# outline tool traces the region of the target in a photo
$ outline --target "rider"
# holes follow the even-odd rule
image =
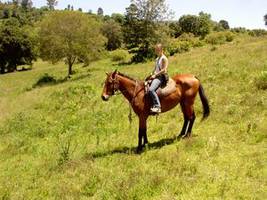
[[[157,56],[155,67],[153,73],[150,78],[152,81],[152,82],[149,88],[149,94],[152,99],[153,103],[151,110],[152,113],[160,113],[161,111],[161,106],[158,95],[157,96],[156,90],[163,85],[167,85],[166,84],[168,80],[167,76],[168,60],[164,53],[162,44],[157,44],[155,47],[155,53],[156,53],[158,57]]]

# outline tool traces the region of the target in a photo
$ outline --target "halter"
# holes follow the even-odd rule
[[[118,92],[119,88],[119,83],[117,79],[117,75],[116,73],[114,78],[111,77],[112,83],[111,82],[112,86],[112,95],[119,95],[124,91]],[[131,125],[132,119],[132,110],[131,108],[135,99],[136,95],[137,85],[138,87],[137,80],[135,80],[135,87],[133,96],[129,104],[129,113],[128,118]]]
[[[114,78],[111,77],[112,83],[112,88],[111,86],[112,90],[112,95],[119,95],[124,91],[119,92],[118,93],[119,87],[119,83],[117,79],[117,75],[116,73]],[[136,95],[137,85],[137,80],[135,80],[135,87],[133,96],[131,102],[130,102],[131,104],[131,106],[134,100]],[[123,90],[125,91],[127,90]]]
[[[112,83],[112,95],[117,95],[121,93],[117,93],[119,89],[119,83],[117,79],[117,75],[116,73],[114,78],[111,77]]]

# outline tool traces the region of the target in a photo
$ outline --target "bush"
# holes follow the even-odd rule
[[[205,40],[208,43],[214,45],[223,44],[227,42],[230,42],[234,40],[234,34],[228,31],[226,32],[215,32],[208,35]]]
[[[232,42],[234,39],[234,34],[232,32],[226,31],[228,32],[223,32],[225,33],[226,41],[227,42]]]
[[[37,87],[38,85],[39,87],[44,85],[56,83],[57,81],[54,77],[46,73],[45,74],[41,76],[37,82],[33,85],[33,88]]]
[[[262,71],[258,78],[255,79],[255,83],[257,88],[259,89],[266,90],[267,88],[267,71]]]
[[[255,30],[250,30],[249,33],[250,36],[257,37],[263,36],[267,35],[267,31],[263,29],[253,29]]]
[[[191,33],[184,33],[181,35],[176,39],[170,39],[168,42],[167,49],[166,47],[167,53],[168,55],[168,52],[170,56],[171,56],[177,53],[181,53],[186,52],[190,50],[190,48],[195,47],[201,47],[205,45],[205,42],[201,40],[197,37],[193,36],[195,35]]]
[[[121,63],[125,63],[129,61],[130,55],[127,50],[126,50],[118,49],[120,50],[115,50],[111,52],[110,51],[110,56],[112,61]]]
[[[194,40],[195,38],[194,34],[192,33],[184,33],[182,34],[177,38],[181,41],[189,41],[190,42]]]
[[[168,53],[169,51],[170,56],[175,55],[173,54],[187,52],[189,51],[191,46],[190,42],[186,41],[181,41],[176,39],[171,41],[170,42],[167,48]]]
[[[185,41],[189,43],[190,45],[190,47],[199,47],[204,46],[204,42],[197,37],[193,36],[195,35],[191,33],[183,33],[182,35],[178,37],[178,40],[181,41]]]
[[[237,33],[246,34],[247,33],[247,29],[243,27],[236,27],[238,28],[233,28],[232,27],[231,32]]]

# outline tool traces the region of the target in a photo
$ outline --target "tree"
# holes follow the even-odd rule
[[[104,15],[104,12],[102,8],[100,6],[97,11],[97,15],[102,16]]]
[[[184,16],[180,17],[179,21],[179,25],[181,28],[182,32],[187,33],[194,33],[192,34],[197,35],[199,28],[199,20],[198,16],[194,15],[182,15]]]
[[[122,32],[120,24],[111,19],[111,20],[106,21],[103,25],[101,29],[104,36],[108,39],[106,45],[106,49],[109,50],[114,50],[121,47],[123,40]]]
[[[17,8],[19,6],[22,4],[22,0],[12,0],[13,5]]]
[[[265,24],[267,27],[267,13],[264,17]]]
[[[179,20],[179,24],[181,28],[182,32],[188,33],[192,33],[196,36],[199,36],[204,37],[208,34],[210,33],[211,29],[212,22],[209,14],[206,14],[202,12],[198,15],[200,16],[192,15],[183,15]]]
[[[169,24],[170,32],[171,36],[176,38],[180,36],[182,33],[181,26],[180,28],[179,22],[170,22]]]
[[[56,0],[47,0],[47,6],[48,6],[50,10],[54,10],[56,5],[57,5],[58,1]]]
[[[199,29],[197,33],[197,35],[201,36],[203,38],[210,33],[212,28],[212,24],[211,15],[207,13],[201,12],[199,14],[199,27],[198,27]]]
[[[22,0],[21,3],[22,8],[26,10],[31,8],[32,6],[32,1],[30,0]]]
[[[45,17],[40,26],[39,39],[40,37],[40,50],[41,58],[44,60],[52,61],[53,64],[59,61],[64,60],[68,67],[68,75],[70,76],[72,73],[72,66],[76,61],[80,61],[84,63],[89,64],[89,62],[98,58],[103,48],[105,43],[105,39],[102,35],[100,31],[100,24],[93,18],[87,15],[80,12],[60,11],[54,11],[54,12]]]
[[[5,8],[3,11],[3,18],[9,18],[10,14],[10,12],[8,8]]]
[[[163,38],[161,34],[164,34],[164,30],[161,26],[161,22],[169,17],[170,12],[168,10],[165,0],[131,0],[131,4],[126,10],[125,22],[123,27],[124,39],[126,45],[129,50],[133,48],[136,50],[132,51],[136,54],[133,58],[133,61],[137,62],[141,62],[148,58],[153,57],[153,52],[152,47]],[[160,30],[161,32],[157,31]]]
[[[225,20],[221,20],[220,19],[219,24],[224,30],[226,30],[230,29],[229,23]]]
[[[5,73],[5,71],[12,72],[16,70],[18,65],[25,65],[23,64],[31,65],[32,61],[36,59],[37,53],[35,46],[36,46],[34,38],[30,36],[25,28],[21,27],[17,19],[13,18],[4,21],[0,26],[0,58],[1,56],[0,63],[0,73]]]
[[[117,13],[113,13],[111,16],[111,17],[113,20],[121,25],[125,24],[124,23],[124,15]]]

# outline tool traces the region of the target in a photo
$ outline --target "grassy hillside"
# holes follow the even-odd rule
[[[193,138],[177,141],[172,139],[180,131],[183,121],[182,114],[179,107],[157,118],[151,117],[148,123],[148,134],[150,145],[142,155],[134,154],[134,148],[137,144],[137,134],[138,124],[135,116],[131,125],[128,121],[129,105],[122,96],[115,96],[108,102],[102,102],[100,97],[106,72],[116,69],[131,76],[142,79],[152,70],[153,63],[124,66],[118,66],[107,59],[93,63],[87,68],[75,66],[76,73],[70,81],[63,81],[68,69],[61,63],[55,66],[41,61],[36,62],[31,71],[0,75],[0,199],[124,199],[161,199],[266,199],[267,178],[266,157],[267,109],[267,91],[257,89],[255,82],[263,71],[267,71],[267,38],[241,38],[232,43],[214,48],[207,46],[170,58],[169,70],[171,75],[178,73],[191,73],[197,75],[202,82],[211,105],[211,116],[201,124],[202,110],[200,101],[197,97],[196,108],[197,119],[193,131]],[[32,87],[45,72],[59,80],[54,84],[36,88]]]

